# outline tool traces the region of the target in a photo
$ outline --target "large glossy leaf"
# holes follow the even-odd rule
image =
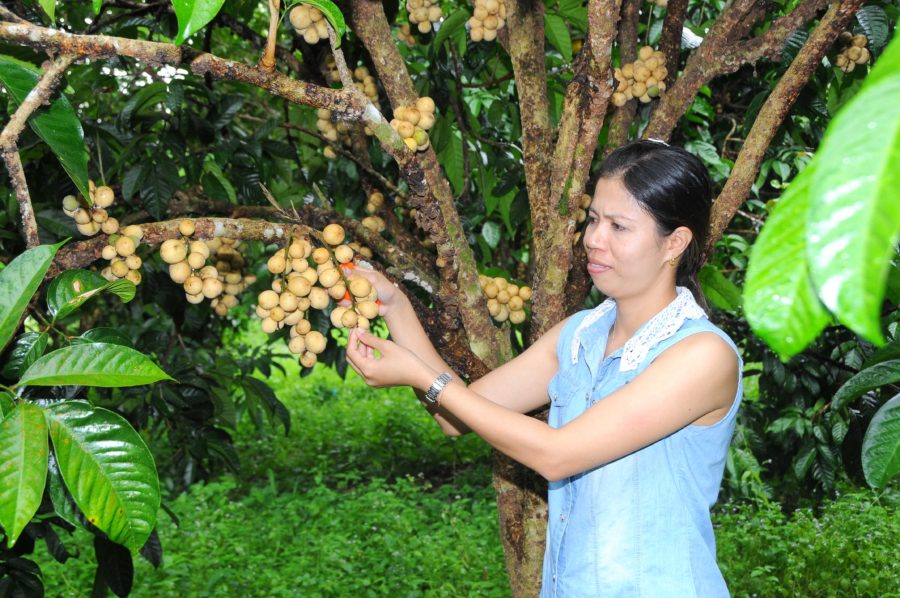
[[[7,416],[16,406],[14,395],[10,392],[6,390],[0,390],[0,421]]]
[[[82,512],[78,508],[71,494],[66,487],[59,469],[59,465],[55,454],[51,449],[48,464],[48,477],[47,490],[53,505],[54,512],[60,517],[75,527],[88,530],[90,527]]]
[[[22,402],[0,422],[0,513],[0,522],[7,536],[9,546],[13,545],[40,505],[47,475],[48,450],[47,427],[42,410],[32,403]]]
[[[46,245],[37,247],[26,251],[17,257],[5,268],[0,273],[0,352],[4,348],[14,334],[20,319],[33,295],[37,290],[55,255],[60,245]]]
[[[178,31],[174,43],[179,45],[185,40],[208,24],[218,13],[224,3],[224,0],[172,0],[178,23]]]
[[[55,16],[56,0],[38,0],[41,7],[50,18],[51,22],[55,22]]]
[[[271,420],[277,417],[282,423],[284,427],[286,436],[290,431],[290,413],[284,405],[277,397],[271,388],[263,381],[257,378],[250,376],[246,376],[242,378],[244,391],[250,396],[256,397],[262,404],[269,414]]]
[[[16,379],[38,358],[44,353],[49,341],[49,337],[46,333],[28,332],[18,337],[14,346],[9,355],[9,359],[4,366],[2,370],[2,375],[9,379]]]
[[[571,37],[564,19],[556,14],[544,14],[544,22],[545,36],[552,46],[558,50],[566,62],[572,62],[572,46]]]
[[[754,331],[761,337],[784,359],[800,351],[819,334],[830,318],[816,296],[807,270],[804,227],[810,199],[809,186],[815,175],[811,164],[796,177],[773,210],[752,249],[744,289],[744,307],[747,319]]]
[[[131,348],[115,344],[103,343],[72,344],[40,357],[23,375],[18,384],[25,386],[80,385],[103,387],[123,387],[147,384],[172,379],[145,355]]]
[[[62,478],[75,501],[90,523],[107,534],[109,539],[136,552],[146,541],[155,525],[160,502],[159,482],[153,457],[143,439],[123,417],[105,409],[92,407],[89,403],[80,401],[68,401],[47,406],[46,411],[50,434]]]
[[[30,116],[29,123],[36,134],[47,143],[84,197],[89,197],[88,180],[88,154],[85,146],[82,126],[72,106],[64,95],[58,94],[47,109],[43,109]],[[17,104],[22,103],[28,94],[38,82],[40,73],[35,67],[6,56],[0,56],[0,80]]]
[[[452,12],[447,18],[442,21],[439,29],[435,35],[430,48],[432,53],[436,53],[443,43],[456,31],[460,29],[464,29],[467,22],[471,15],[466,8],[460,7]]]
[[[882,362],[862,370],[850,378],[838,389],[832,401],[833,409],[840,409],[863,394],[867,392],[888,384],[892,384],[900,381],[900,358]]]
[[[135,348],[130,338],[118,329],[106,327],[98,327],[82,333],[79,337],[72,338],[70,342],[74,344],[83,343],[107,343],[125,346],[126,347]]]
[[[124,279],[108,281],[98,273],[82,269],[74,269],[63,272],[50,283],[47,294],[48,309],[54,317],[54,321],[62,318],[73,312],[90,298],[97,296],[106,290],[119,296],[123,302],[128,302],[135,297],[135,286],[131,281]]]
[[[856,14],[857,19],[868,37],[869,45],[872,49],[879,50],[886,44],[889,38],[890,24],[890,20],[883,8],[877,5],[871,4],[861,8]]]
[[[875,414],[865,434],[862,450],[862,463],[866,480],[873,488],[882,488],[895,476],[900,472],[900,393],[885,403]]]
[[[812,278],[822,301],[841,323],[873,342],[884,342],[880,326],[881,305],[885,294],[888,272],[900,231],[900,203],[896,194],[900,185],[900,102],[885,102],[885,98],[900,98],[900,39],[894,41],[879,60],[879,67],[892,69],[892,75],[883,75],[872,84],[866,83],[858,94],[832,119],[815,158],[817,175],[810,185],[811,200],[807,228],[807,254]]]

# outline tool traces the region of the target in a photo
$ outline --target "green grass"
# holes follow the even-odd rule
[[[137,557],[134,596],[473,596],[504,597],[509,595],[490,480],[490,449],[476,437],[445,439],[408,390],[371,390],[351,373],[345,383],[327,368],[301,380],[293,369],[273,380],[278,394],[292,412],[292,433],[262,435],[251,426],[242,426],[237,436],[242,472],[199,486],[167,503],[180,521],[179,527],[162,511],[158,522],[165,553],[163,566],[158,571]],[[897,551],[900,540],[896,492],[877,500],[871,491],[851,491],[816,516],[805,510],[785,517],[777,506],[723,505],[714,517],[720,564],[734,596],[900,596]],[[81,550],[81,557],[62,566],[51,559],[40,542],[35,557],[43,570],[48,596],[89,596],[95,565],[90,540],[85,532],[63,540]]]

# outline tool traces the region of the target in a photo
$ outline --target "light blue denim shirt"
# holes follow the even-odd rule
[[[706,426],[690,425],[642,449],[602,466],[550,484],[548,533],[543,570],[541,598],[612,597],[713,597],[728,596],[727,587],[716,563],[714,535],[708,510],[716,500],[742,394],[740,378],[734,402],[722,421]],[[623,347],[604,359],[609,330],[615,319],[615,303],[609,300],[594,309],[574,315],[562,330],[557,350],[560,368],[547,387],[551,401],[549,424],[559,428],[640,374],[660,353],[686,337],[703,331],[718,334],[737,352],[734,342],[709,321],[688,290],[679,287],[677,299],[643,326]]]

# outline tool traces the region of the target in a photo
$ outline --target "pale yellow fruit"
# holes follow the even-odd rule
[[[511,297],[518,295],[519,290],[519,286],[515,284],[511,283],[507,286],[506,290],[509,294],[510,298]]]
[[[341,274],[336,269],[333,268],[322,271],[319,275],[319,282],[322,286],[326,288],[330,288],[334,286],[341,278]]]
[[[299,274],[305,270],[309,267],[308,261],[304,258],[297,258],[290,260],[290,268],[291,272],[295,272]]]
[[[294,312],[297,308],[297,296],[292,293],[289,290],[285,290],[279,297],[279,305],[287,312]]]
[[[312,245],[305,239],[295,239],[289,247],[289,251],[288,253],[291,258],[306,258],[312,253]]]
[[[286,268],[286,262],[285,258],[281,256],[276,254],[269,258],[267,262],[267,267],[270,272],[274,274],[280,274],[284,272]]]
[[[645,61],[654,56],[654,49],[650,46],[644,46],[639,49],[638,54],[638,59],[640,60]]]
[[[286,312],[279,306],[274,306],[270,311],[269,317],[277,322],[281,322],[286,316]]]
[[[189,252],[199,254],[205,259],[210,256],[210,247],[205,241],[201,240],[195,240],[190,242],[189,247]]]
[[[260,293],[258,297],[258,305],[264,309],[269,310],[279,304],[279,295],[275,292],[271,290],[267,290]]]
[[[187,261],[191,268],[198,270],[203,268],[207,259],[200,253],[192,252],[187,256]]]
[[[507,304],[510,311],[513,312],[522,310],[524,303],[521,297],[517,296],[511,296]]]
[[[140,268],[142,264],[142,259],[138,256],[133,254],[126,257],[125,262],[129,269],[136,270]]]
[[[484,40],[484,30],[482,27],[478,27],[472,26],[470,30],[470,37],[473,42],[479,42]]]
[[[224,292],[230,295],[236,295],[243,291],[243,285],[237,284],[232,284],[226,283],[224,287]]]
[[[90,214],[93,221],[99,224],[103,224],[107,221],[109,217],[107,211],[102,208],[96,208],[96,207],[91,210]]]
[[[301,276],[307,280],[311,284],[315,284],[318,280],[318,274],[316,270],[317,269],[309,268],[301,273]]]
[[[298,310],[296,311],[288,312],[283,321],[284,324],[292,327],[298,322],[304,318],[304,313]]]
[[[500,304],[498,300],[494,298],[487,300],[487,307],[489,312],[492,317],[496,317],[500,311]]]
[[[186,293],[192,295],[201,294],[203,289],[203,281],[200,277],[196,276],[189,276],[183,284],[184,289]]]
[[[302,354],[306,349],[306,345],[305,340],[303,336],[294,336],[288,344],[289,351],[295,354]]]
[[[301,355],[299,362],[302,367],[307,368],[311,368],[315,366],[317,362],[317,354],[307,351]]]
[[[483,31],[483,37],[484,41],[490,42],[495,40],[497,35],[497,29],[490,29],[485,27]]]
[[[119,229],[119,224],[117,218],[109,217],[106,221],[101,224],[101,229],[104,234],[111,235],[117,233]]]
[[[294,327],[294,329],[298,334],[303,335],[307,334],[311,329],[311,322],[305,319],[300,319]]]
[[[400,136],[406,138],[412,137],[415,131],[415,126],[407,121],[400,121],[397,126],[397,131]]]
[[[343,227],[338,224],[332,223],[325,227],[322,232],[323,239],[329,244],[335,246],[340,244],[344,241],[345,233]]]
[[[366,300],[365,301],[361,301],[356,304],[356,310],[363,316],[369,320],[375,319],[378,315],[379,306],[374,302]]]
[[[348,328],[353,328],[357,326],[359,316],[356,312],[351,309],[347,309],[343,314],[341,318],[341,323],[343,327]]]
[[[501,277],[495,277],[493,280],[499,291],[505,290],[508,286],[508,281]]]
[[[308,28],[311,25],[312,21],[309,14],[309,7],[304,5],[297,5],[291,11],[289,17],[291,24],[294,28],[299,30]]]
[[[219,316],[223,317],[228,314],[229,309],[227,305],[222,302],[218,302],[213,308],[214,312]]]
[[[483,291],[485,295],[489,298],[496,298],[499,292],[499,289],[496,283],[492,280],[483,287]]]
[[[527,286],[520,287],[518,295],[525,301],[531,300],[533,293],[531,287]]]
[[[287,284],[288,290],[297,297],[304,297],[308,295],[313,285],[305,278],[299,275],[290,279]]]
[[[507,320],[509,316],[509,311],[506,305],[501,305],[498,314],[494,316],[495,320],[499,322],[503,322]]]
[[[313,287],[308,296],[310,302],[310,306],[315,309],[322,310],[328,306],[329,302],[329,297],[327,292],[322,287]]]
[[[101,274],[105,279],[109,281],[113,281],[117,278],[112,274],[111,270],[112,269],[108,266],[101,270]]]
[[[187,248],[185,243],[179,239],[168,239],[161,244],[160,251],[160,256],[167,264],[172,264],[184,261],[187,256]]]
[[[325,263],[329,261],[331,256],[329,250],[323,247],[315,249],[312,253],[312,258],[315,263],[320,265]]]
[[[62,207],[65,212],[69,213],[69,215],[78,209],[80,205],[77,198],[73,195],[68,195],[63,198],[62,203]]]
[[[339,328],[343,327],[342,318],[345,312],[349,310],[344,307],[339,306],[334,308],[330,314],[330,320],[333,327]]]
[[[104,185],[96,188],[93,195],[93,201],[95,205],[102,208],[106,208],[112,205],[114,201],[114,191],[109,187]]]
[[[193,221],[189,219],[184,219],[179,222],[179,232],[184,236],[190,236],[194,234],[195,230],[195,226]]]
[[[257,305],[255,312],[257,316],[261,318],[265,318],[269,316],[270,311],[267,309],[262,308],[261,306]]]
[[[169,274],[171,279],[178,284],[183,284],[191,274],[191,269],[189,264],[185,261],[184,261],[169,265]]]
[[[142,276],[140,271],[136,269],[131,269],[126,273],[125,278],[130,281],[136,286],[140,284],[142,280]]]
[[[416,103],[416,107],[420,112],[433,113],[435,109],[435,104],[432,98],[424,96],[417,99]]]
[[[342,282],[339,282],[327,289],[327,292],[330,297],[336,301],[344,299],[347,293],[346,285]]]
[[[142,228],[138,225],[128,225],[122,229],[121,233],[132,238],[137,244],[142,240],[143,236],[143,232]]]
[[[213,266],[209,265],[204,267],[199,271],[199,275],[202,279],[213,278],[218,278],[218,270]]]
[[[189,303],[193,304],[197,304],[201,303],[204,299],[203,293],[193,294],[186,293],[186,299]]]
[[[345,245],[340,245],[334,249],[334,253],[336,260],[340,263],[346,263],[351,262],[353,258],[354,252],[349,246]]]
[[[496,298],[501,304],[505,304],[509,302],[510,296],[509,292],[506,289],[499,291]]]
[[[122,278],[128,273],[129,269],[123,260],[118,259],[114,259],[110,264],[112,274],[118,278]]]
[[[83,235],[88,236],[92,236],[97,234],[100,230],[100,224],[92,221],[85,224],[77,224],[76,227],[79,232]]]
[[[349,292],[355,297],[359,298],[368,296],[372,289],[371,283],[366,279],[360,276],[352,276],[349,282]]]
[[[366,330],[368,330],[371,324],[369,319],[362,315],[358,315],[356,327]]]
[[[327,340],[322,333],[315,330],[312,330],[305,336],[307,348],[311,353],[320,354],[325,350],[327,344]]]
[[[278,329],[278,323],[270,317],[267,317],[262,320],[261,325],[262,330],[266,333],[270,334],[274,332]]]
[[[87,210],[83,208],[78,208],[74,211],[73,218],[77,224],[86,224],[92,221],[91,213]]]
[[[526,313],[522,310],[514,310],[509,312],[509,321],[514,324],[520,324],[525,321],[526,317]]]
[[[275,292],[279,294],[284,290],[284,285],[282,279],[274,279],[271,284],[271,289]]]
[[[404,140],[405,145],[409,148],[409,149],[414,151],[418,149],[419,145],[414,138],[410,137],[404,138]]]
[[[237,297],[233,294],[228,294],[222,297],[222,301],[229,309],[234,307],[239,304]]]
[[[107,245],[102,249],[101,254],[102,258],[108,261],[113,260],[118,254],[115,247],[111,245]]]
[[[242,283],[243,277],[240,272],[230,272],[225,275],[225,282],[229,284],[238,284]]]
[[[424,113],[420,119],[418,125],[422,130],[427,130],[433,127],[435,123],[435,117],[429,113]]]
[[[136,247],[134,242],[129,236],[120,236],[115,245],[116,252],[122,257],[126,257],[134,254]]]

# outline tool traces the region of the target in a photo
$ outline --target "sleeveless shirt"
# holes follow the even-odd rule
[[[716,563],[714,536],[709,511],[717,497],[742,391],[741,377],[739,373],[737,392],[729,411],[720,421],[708,426],[689,425],[655,443],[609,463],[549,484],[549,515],[541,598],[568,598],[593,596],[704,597],[729,596],[726,585]],[[609,299],[595,309],[576,313],[562,329],[557,349],[560,368],[547,387],[551,402],[549,424],[559,428],[640,374],[661,352],[694,333],[709,332],[719,335],[737,352],[741,370],[740,354],[731,339],[708,320],[688,289],[679,286],[676,299],[644,325],[624,346],[604,359],[608,335],[616,316],[615,302]]]

